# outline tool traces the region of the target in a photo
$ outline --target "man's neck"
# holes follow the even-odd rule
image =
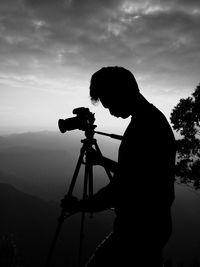
[[[139,93],[135,99],[134,104],[132,110],[132,115],[134,115],[142,113],[147,109],[150,104],[147,100],[143,95]]]

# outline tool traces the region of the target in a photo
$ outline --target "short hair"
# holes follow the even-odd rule
[[[92,103],[96,103],[99,102],[101,96],[105,96],[105,95],[113,98],[120,95],[121,94],[127,94],[127,97],[133,96],[139,93],[139,90],[138,85],[134,76],[130,71],[122,67],[116,66],[110,66],[108,67],[104,67],[99,70],[92,75],[90,83],[90,96]]]

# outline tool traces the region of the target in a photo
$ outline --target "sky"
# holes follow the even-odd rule
[[[57,130],[57,122],[59,118],[66,118],[74,116],[72,112],[75,107],[89,107],[95,114],[97,130],[112,131],[121,134],[129,120],[115,119],[101,105],[95,106],[91,104],[89,96],[89,87],[91,75],[100,68],[106,66],[122,66],[130,70],[135,76],[140,88],[141,93],[164,113],[169,121],[171,111],[181,98],[188,97],[200,82],[200,0],[131,0],[29,0],[0,0],[0,135],[4,134],[26,132],[30,131]]]

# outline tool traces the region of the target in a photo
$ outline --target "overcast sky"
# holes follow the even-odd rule
[[[0,0],[0,7],[0,134],[44,130],[57,130],[57,119],[73,116],[72,111],[74,107],[87,106],[96,114],[96,123],[99,129],[107,130],[113,129],[120,132],[120,127],[127,123],[113,118],[100,106],[91,106],[88,89],[91,75],[101,67],[111,65],[118,65],[127,68],[133,72],[138,82],[141,91],[145,97],[162,110],[168,119],[172,109],[181,98],[189,96],[200,82],[200,0],[194,0],[136,0],[129,1],[118,0]]]

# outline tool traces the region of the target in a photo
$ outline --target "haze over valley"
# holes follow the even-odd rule
[[[79,140],[84,139],[84,133],[76,131],[63,135],[58,132],[46,132],[17,134],[13,135],[1,136],[0,141],[0,160],[1,164],[0,169],[0,212],[3,219],[0,223],[0,235],[13,233],[21,254],[22,261],[30,266],[42,266],[46,258],[49,246],[54,234],[58,216],[61,210],[59,205],[60,201],[67,192],[76,164],[82,144]],[[199,262],[200,240],[200,197],[199,192],[182,185],[176,185],[176,198],[173,208],[174,232],[166,248],[166,259],[171,259],[176,263],[188,263],[183,266],[193,266],[195,260]],[[55,253],[55,260],[60,262],[60,266],[64,266],[67,262],[71,267],[77,257],[77,251],[79,239],[80,217],[81,216],[77,215],[68,219],[64,224],[61,235],[58,242],[58,249]],[[87,258],[102,238],[112,230],[112,225],[114,218],[113,210],[99,214],[95,214],[92,219],[87,216],[86,225],[86,234],[83,260]],[[116,160],[119,141],[111,139],[107,137],[96,136],[100,149],[104,155]],[[108,178],[102,167],[94,167],[94,191],[108,183]],[[79,197],[82,197],[82,187],[84,168],[82,165],[78,178],[74,194]]]

